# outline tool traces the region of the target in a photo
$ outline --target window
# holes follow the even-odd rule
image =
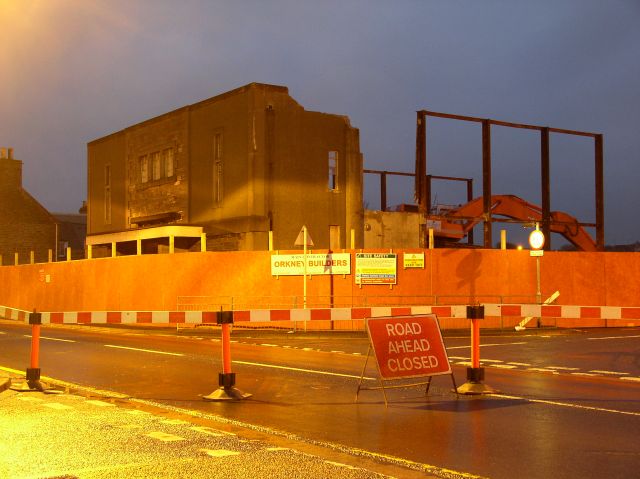
[[[163,154],[164,172],[164,177],[169,178],[173,177],[175,169],[174,166],[174,152],[173,148],[169,148],[164,150]]]
[[[152,179],[154,181],[160,180],[162,173],[162,158],[159,152],[155,152],[151,154]]]
[[[336,191],[338,188],[338,151],[329,151],[328,156],[328,187],[330,191]]]
[[[105,175],[104,180],[104,220],[105,224],[111,224],[111,170],[110,165],[105,165],[104,171]]]
[[[148,159],[149,158],[145,155],[139,157],[140,184],[141,183],[147,183],[149,180]]]
[[[213,140],[213,149],[212,166],[213,172],[212,176],[213,186],[212,192],[213,206],[216,207],[222,205],[223,195],[223,178],[222,133],[215,133]]]

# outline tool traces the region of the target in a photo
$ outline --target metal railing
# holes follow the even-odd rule
[[[420,306],[439,306],[488,303],[497,304],[537,304],[536,295],[390,295],[365,296],[307,296],[306,303],[308,309],[319,308],[387,307]],[[176,311],[208,311],[231,310],[271,309],[296,309],[303,308],[304,302],[302,295],[271,296],[258,296],[233,295],[235,296],[178,296],[176,302]]]

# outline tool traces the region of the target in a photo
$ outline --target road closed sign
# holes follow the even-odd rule
[[[374,351],[380,374],[383,379],[396,379],[451,374],[451,368],[442,337],[437,318],[434,314],[425,315],[373,318],[367,320],[367,329],[372,347]]]

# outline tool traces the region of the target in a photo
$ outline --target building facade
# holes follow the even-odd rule
[[[49,261],[49,254],[57,250],[58,234],[57,222],[54,217],[34,198],[22,187],[22,162],[13,158],[13,148],[0,148],[0,253],[3,265],[31,263],[32,257],[35,262],[44,262]]]
[[[129,127],[88,144],[88,197],[87,244],[110,250],[112,254],[155,253],[170,247],[180,250],[201,249],[201,233],[206,234],[207,250],[267,250],[272,231],[272,249],[291,249],[302,226],[306,225],[316,248],[349,248],[353,229],[355,247],[363,247],[362,177],[363,163],[359,147],[359,133],[344,116],[307,111],[290,96],[286,87],[254,83]]]

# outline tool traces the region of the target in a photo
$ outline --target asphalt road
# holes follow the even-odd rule
[[[494,478],[566,478],[635,477],[640,467],[640,446],[636,438],[640,425],[640,329],[500,334],[483,334],[481,353],[487,383],[501,394],[479,397],[455,397],[449,376],[436,377],[427,398],[422,388],[405,388],[389,391],[390,407],[385,408],[380,391],[362,391],[358,403],[353,401],[369,344],[363,334],[315,334],[234,330],[232,355],[239,388],[253,395],[249,400],[231,403],[209,403],[201,399],[217,388],[217,374],[221,371],[219,331],[206,328],[183,331],[136,330],[87,327],[43,327],[41,360],[42,374],[83,385],[124,393],[132,397],[179,408],[202,411],[250,424],[285,432],[315,444],[327,444],[371,459],[390,460],[408,467],[446,477],[449,471]],[[23,325],[0,321],[0,366],[24,370],[29,360],[29,328]],[[444,337],[458,385],[464,382],[469,353],[468,338]],[[373,364],[365,376],[377,377]]]

